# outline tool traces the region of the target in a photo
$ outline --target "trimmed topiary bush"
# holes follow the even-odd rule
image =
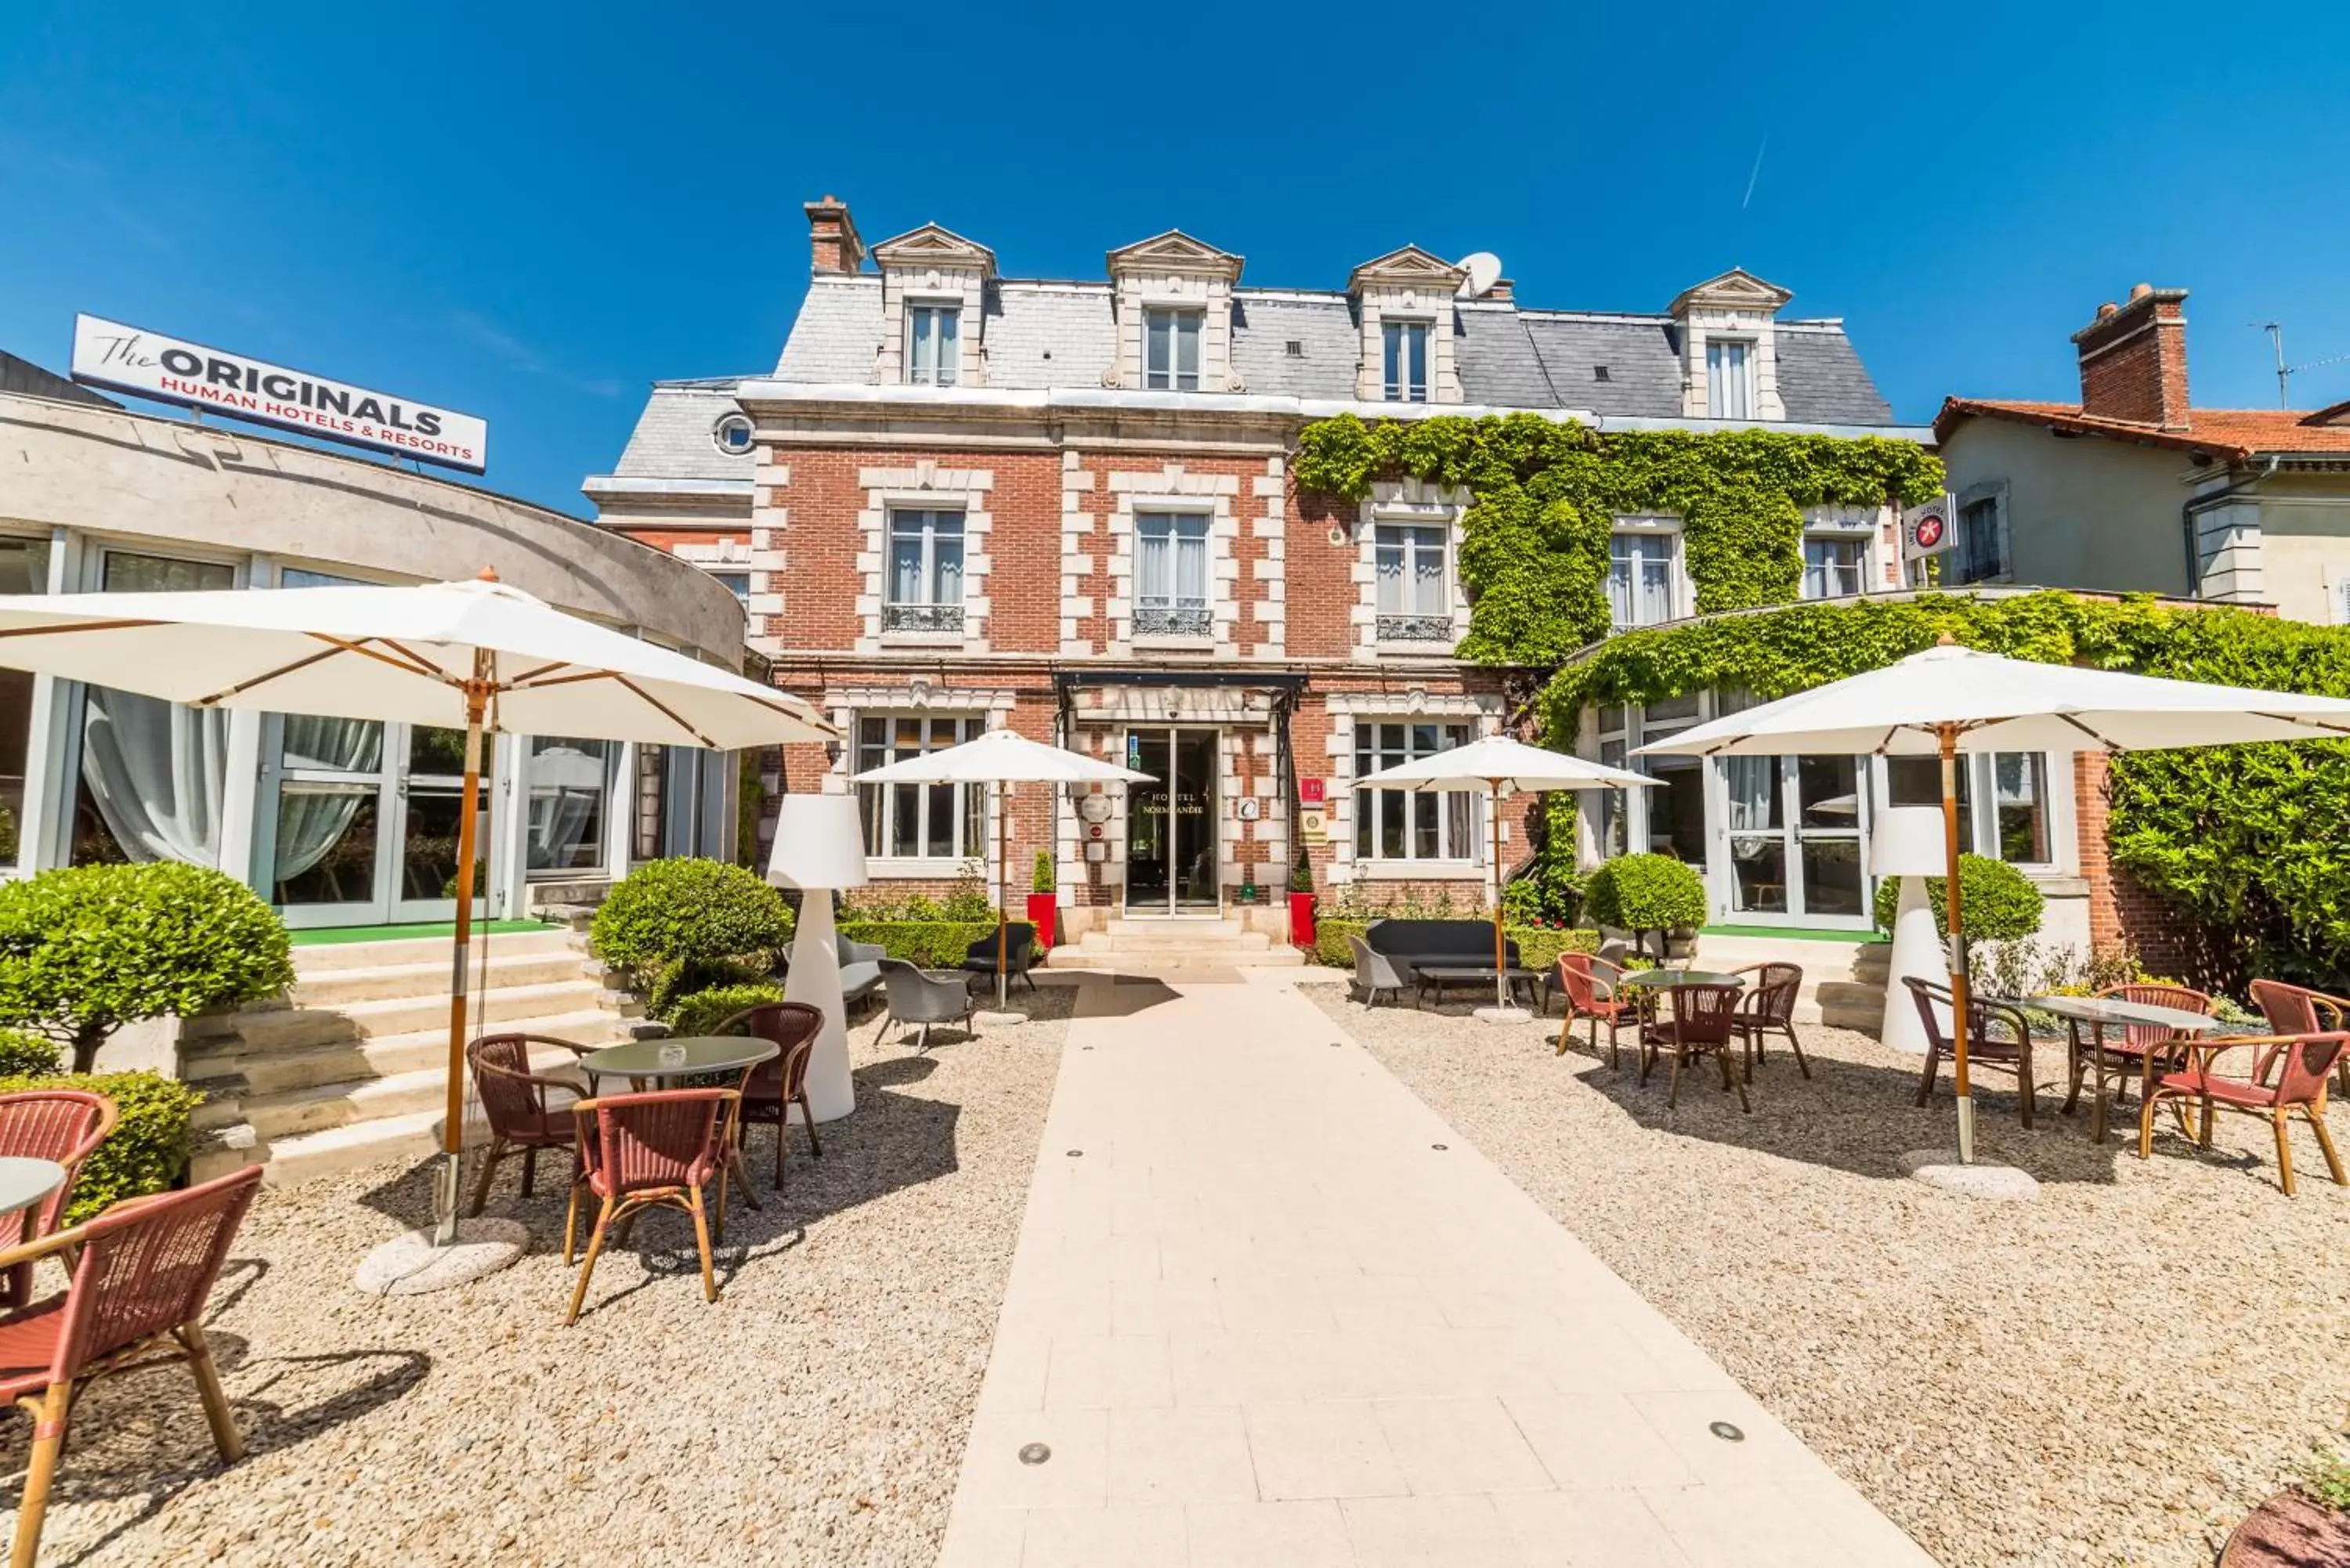
[[[671,1034],[679,1037],[708,1035],[729,1018],[746,1008],[785,1000],[783,987],[769,981],[715,986],[685,997],[677,1004],[671,1022]]]
[[[1591,873],[1585,889],[1584,913],[1597,924],[1635,933],[1636,945],[1644,943],[1647,933],[1659,933],[1660,949],[1669,933],[1701,927],[1709,912],[1704,883],[1693,868],[1673,857],[1655,854],[1631,854],[1607,860]]]
[[[218,871],[174,861],[65,867],[0,886],[0,1024],[35,1029],[71,1049],[74,1070],[87,1074],[103,1043],[122,1025],[167,1014],[184,1016],[273,996],[293,981],[287,931],[278,915],[246,886]]]
[[[17,1029],[0,1029],[0,1079],[57,1075],[62,1070],[58,1048],[56,1044],[36,1033]]]
[[[616,884],[596,913],[590,929],[590,947],[604,962],[629,971],[650,985],[662,1003],[715,983],[740,980],[744,963],[764,972],[793,931],[793,916],[781,893],[747,869],[707,858],[676,858],[646,862]]]
[[[2044,909],[2043,894],[2025,875],[2002,861],[1970,854],[1960,857],[1960,891],[1963,922],[1970,951],[1978,942],[2018,940],[2034,935],[2039,930]],[[1898,878],[1882,878],[1875,895],[1873,910],[1876,926],[1888,934],[1893,929],[1898,898]],[[1948,939],[1946,877],[1926,878],[1927,898],[1933,911],[1938,936]]]
[[[869,919],[842,920],[838,929],[842,939],[882,945],[888,956],[928,969],[952,969],[961,966],[973,942],[993,936],[996,928],[992,913],[984,920],[886,920]]]
[[[94,1217],[113,1203],[168,1189],[186,1169],[192,1146],[192,1117],[203,1100],[203,1094],[184,1084],[149,1071],[99,1075],[41,1075],[0,1077],[0,1093],[57,1088],[83,1090],[109,1096],[118,1106],[119,1123],[82,1166],[62,1222],[70,1226]]]

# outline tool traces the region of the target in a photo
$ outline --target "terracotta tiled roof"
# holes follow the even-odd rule
[[[2255,452],[2350,454],[2350,424],[2333,422],[2342,412],[2340,408],[2312,413],[2299,410],[2192,409],[2188,430],[2175,431],[2084,415],[2079,404],[2021,400],[1948,399],[1933,422],[1938,441],[1946,441],[1956,424],[1969,417],[1994,418],[2164,448],[2206,451],[2216,456],[2241,460]]]

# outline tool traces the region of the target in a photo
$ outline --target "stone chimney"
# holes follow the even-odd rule
[[[2083,411],[2087,416],[2176,431],[2188,430],[2190,421],[2183,305],[2186,289],[2158,289],[2142,282],[2132,288],[2126,305],[2101,304],[2091,325],[2072,336],[2077,348]]]
[[[804,209],[810,223],[812,272],[817,274],[855,274],[861,270],[866,252],[846,203],[828,193],[816,201],[806,202]]]

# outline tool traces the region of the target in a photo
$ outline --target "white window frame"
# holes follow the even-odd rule
[[[905,305],[905,364],[907,383],[948,388],[960,384],[961,303],[917,299]],[[927,339],[920,329],[925,324],[929,328]],[[942,326],[951,329],[945,335],[940,330]]]
[[[1441,523],[1399,519],[1381,519],[1373,524],[1373,551],[1375,583],[1375,613],[1381,617],[1442,617],[1449,619],[1452,612],[1451,594],[1451,529]],[[1397,586],[1399,601],[1411,597],[1419,584],[1424,581],[1418,572],[1423,557],[1433,553],[1437,566],[1433,590],[1434,604],[1388,603],[1388,590],[1391,580]],[[1398,573],[1390,579],[1384,568],[1391,545],[1397,556]]]
[[[959,631],[966,586],[969,547],[967,514],[960,508],[889,506],[884,524],[883,576],[885,610],[894,608],[958,612],[953,627],[930,628]],[[918,535],[921,543],[921,562],[919,574],[924,597],[906,600],[899,596],[896,566],[897,545],[903,535]],[[946,519],[954,520],[954,537],[961,549],[955,595],[942,598],[939,570],[940,524]]]
[[[1133,515],[1134,546],[1131,606],[1137,639],[1194,640],[1213,636],[1214,546],[1214,515],[1198,508],[1155,505],[1137,508]],[[1150,543],[1162,535],[1166,553],[1168,592],[1146,593],[1145,557]],[[1186,553],[1181,544],[1197,538],[1198,593],[1188,592],[1182,570]],[[1197,622],[1199,630],[1143,629],[1144,618],[1155,614],[1168,618],[1171,625],[1180,617]]]
[[[954,876],[966,860],[984,858],[989,850],[985,784],[961,784],[949,785],[863,784],[857,785],[868,862],[885,875]],[[855,774],[977,739],[985,731],[985,714],[901,709],[858,711],[849,731]],[[914,841],[909,853],[894,853],[890,836],[899,791],[915,791]],[[938,790],[951,790],[947,806],[951,823],[951,854],[940,856],[928,853],[931,813],[939,805]],[[920,746],[909,747],[898,742],[897,725],[907,721],[920,721],[923,739]],[[877,722],[884,726],[879,742],[866,740],[866,723]],[[951,737],[941,741],[931,732],[941,721],[952,726]]]
[[[1412,870],[1483,871],[1488,852],[1482,794],[1475,791],[1420,792],[1374,788],[1353,791],[1354,833],[1353,857],[1356,864],[1391,875],[1407,867]],[[1399,763],[1470,744],[1479,738],[1480,727],[1473,720],[1396,714],[1357,714],[1353,718],[1351,756],[1357,778]],[[1417,853],[1418,830],[1413,821],[1421,800],[1434,802],[1439,853],[1426,857]],[[1388,812],[1404,811],[1403,855],[1388,856],[1380,847]],[[1437,729],[1440,744],[1426,752],[1418,747],[1414,732],[1422,726]],[[1383,726],[1402,731],[1401,746],[1385,746],[1379,732]]]
[[[1430,401],[1434,324],[1430,318],[1388,317],[1383,319],[1381,342],[1383,398],[1385,401],[1424,404]],[[1410,352],[1416,342],[1418,352],[1417,379],[1413,379]]]
[[[1705,344],[1708,378],[1708,418],[1725,420],[1752,421],[1756,401],[1755,361],[1758,339],[1742,337],[1709,336]],[[1735,353],[1736,371],[1724,374]]]
[[[1814,527],[1807,529],[1804,536],[1804,565],[1799,597],[1804,600],[1846,597],[1868,592],[1874,583],[1873,531]],[[1814,594],[1810,547],[1815,544],[1856,545],[1860,556],[1854,568],[1858,579],[1849,594],[1835,591],[1833,583],[1828,592]]]
[[[1668,623],[1683,617],[1688,600],[1683,586],[1683,560],[1680,531],[1677,521],[1649,518],[1618,518],[1610,535],[1608,572],[1603,585],[1610,598],[1611,629],[1619,631]],[[1634,618],[1617,620],[1615,616],[1616,542],[1620,539],[1661,540],[1665,561],[1665,614],[1658,619],[1638,619],[1636,612],[1641,601],[1640,584],[1637,574],[1630,584]]]
[[[1996,765],[1999,755],[2038,755],[2043,759],[2038,776],[2043,858],[2006,862],[2029,874],[2054,875],[2069,861],[2064,834],[2060,830],[2067,814],[2060,809],[2059,795],[2070,794],[2059,753],[1967,753],[1959,760],[1964,772],[1963,805],[1966,852],[2005,861],[1999,833]],[[1891,805],[1890,771],[1887,759],[1877,759],[1873,769],[1875,798],[1881,805]],[[1933,802],[1906,802],[1902,804],[1938,804],[1939,784],[1935,784]]]
[[[1144,389],[1152,390],[1199,391],[1205,348],[1205,310],[1192,306],[1145,305],[1143,311],[1141,354]],[[1151,358],[1154,321],[1166,322],[1167,363],[1154,367]],[[1188,331],[1193,345],[1191,370],[1181,370],[1181,340]]]

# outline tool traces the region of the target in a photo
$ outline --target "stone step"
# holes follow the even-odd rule
[[[288,996],[296,1009],[338,1008],[355,1002],[399,998],[432,997],[445,1000],[452,972],[446,951],[428,961],[386,963],[317,971],[301,974]],[[567,947],[515,951],[493,948],[485,963],[476,964],[468,985],[485,980],[491,989],[555,983],[588,978],[586,955]]]
[[[297,978],[329,971],[402,964],[438,962],[444,982],[453,941],[446,935],[434,937],[403,938],[362,942],[297,945],[292,950]],[[486,940],[493,957],[514,952],[579,951],[572,932],[557,925],[539,930],[493,933]],[[473,945],[478,949],[482,939],[476,938]]]
[[[244,1150],[219,1146],[198,1157],[192,1175],[195,1180],[208,1179],[242,1165],[263,1164],[265,1180],[274,1185],[293,1185],[394,1159],[411,1162],[430,1157],[440,1147],[442,1116],[438,1107],[334,1127],[275,1140],[259,1140]],[[470,1118],[464,1140],[467,1147],[477,1147],[487,1137],[486,1125]]]
[[[188,1079],[200,1085],[213,1078],[238,1078],[245,1096],[260,1096],[390,1077],[422,1069],[440,1069],[446,1061],[448,1040],[445,1017],[437,1027],[380,1037],[350,1037],[323,1044],[288,1048],[211,1048],[187,1055],[182,1066]],[[633,1037],[629,1020],[600,1007],[512,1019],[508,1026],[515,1032],[537,1034],[592,1046],[619,1043]]]
[[[1229,917],[1207,917],[1159,916],[1156,917],[1114,917],[1107,920],[1102,933],[1113,937],[1143,937],[1171,933],[1180,934],[1195,940],[1209,940],[1243,935],[1247,929],[1240,919]]]
[[[1125,953],[1142,954],[1197,950],[1262,951],[1274,945],[1263,932],[1249,932],[1194,934],[1165,931],[1143,934],[1088,933],[1076,944],[1080,950],[1097,953]]]
[[[1881,986],[1889,979],[1891,946],[1890,942],[1872,942],[1857,948],[1852,970],[1853,978],[1856,981]]]
[[[1052,970],[1144,971],[1156,969],[1238,967],[1296,967],[1307,962],[1306,955],[1290,947],[1247,948],[1201,945],[1198,946],[1157,948],[1143,951],[1093,950],[1066,946],[1055,948],[1042,966]]]
[[[447,1080],[445,1065],[437,1065],[357,1082],[333,1083],[244,1097],[240,1107],[257,1138],[269,1143],[332,1127],[435,1109],[444,1104]],[[546,1073],[572,1064],[577,1058],[556,1046],[532,1052],[533,1071]],[[550,1105],[567,1104],[572,1096],[551,1095]]]
[[[300,1048],[353,1038],[370,1039],[446,1028],[450,1006],[446,994],[382,998],[328,1008],[289,1007],[243,1012],[234,1016],[234,1034],[249,1051]],[[607,1009],[609,995],[598,982],[582,978],[552,982],[499,987],[469,1001],[468,1026],[508,1023],[548,1014]]]

